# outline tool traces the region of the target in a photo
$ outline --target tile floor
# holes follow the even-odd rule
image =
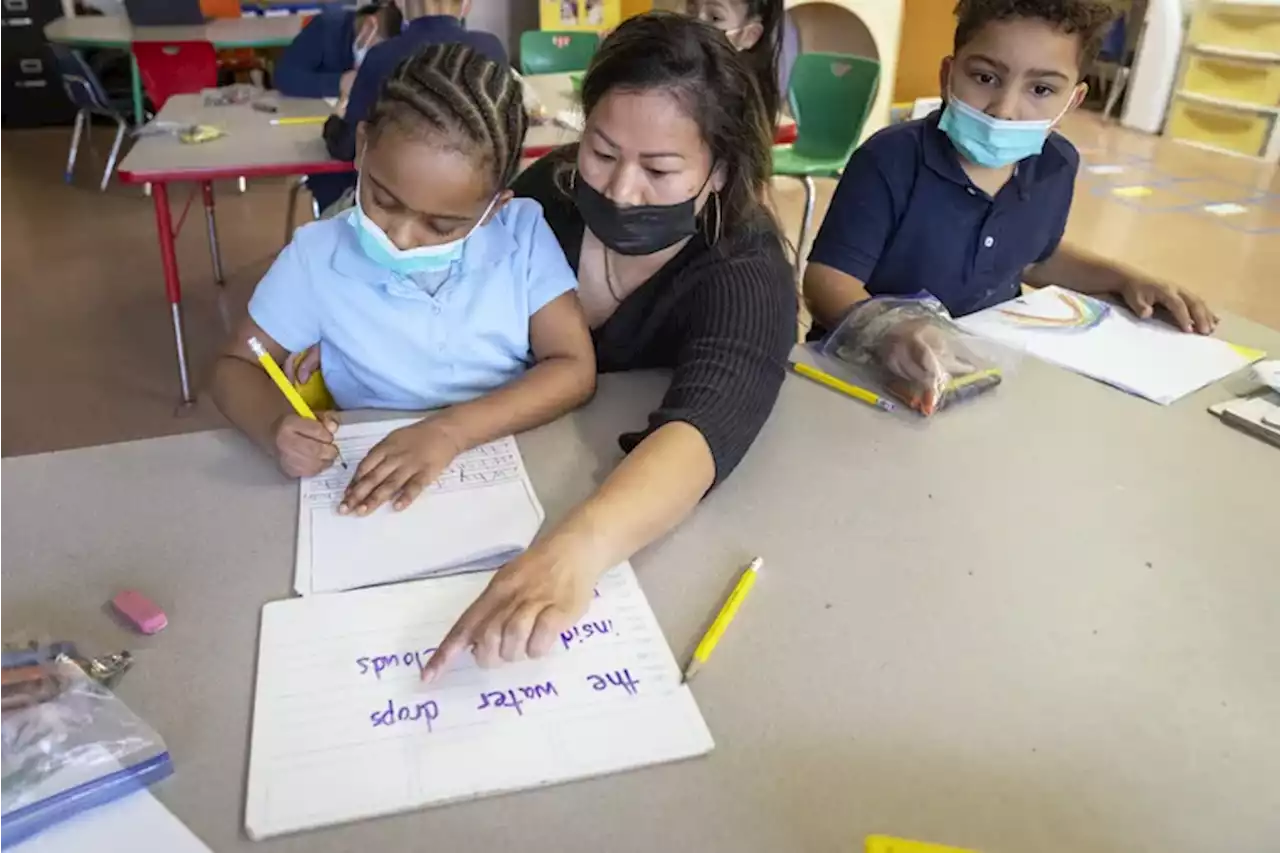
[[[177,377],[150,200],[136,188],[113,183],[105,194],[95,189],[109,139],[105,127],[95,133],[96,152],[84,147],[74,185],[61,181],[68,130],[11,131],[0,139],[0,223],[3,227],[1,386],[0,453],[14,455],[211,428],[222,421],[206,402],[176,413]],[[1277,169],[1101,125],[1093,115],[1072,117],[1065,130],[1084,156],[1066,239],[1098,254],[1202,291],[1216,307],[1280,328],[1280,174]],[[183,281],[189,355],[197,384],[203,380],[224,333],[220,305],[233,314],[241,312],[250,291],[282,244],[286,187],[283,180],[259,180],[241,196],[232,184],[218,185],[218,222],[228,280],[224,295],[213,283],[200,206],[194,203],[178,245]],[[797,236],[802,197],[799,184],[783,179],[775,183],[775,201],[792,241]],[[815,222],[823,215],[835,182],[820,182]],[[181,189],[170,194],[178,216],[187,196]]]

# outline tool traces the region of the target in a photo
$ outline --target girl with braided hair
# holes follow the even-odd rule
[[[412,426],[393,432],[370,452],[354,474],[341,510],[364,516],[386,502],[403,509],[464,450],[547,422],[582,403],[594,392],[595,364],[591,339],[575,290],[577,280],[536,202],[514,198],[507,186],[517,169],[527,122],[519,84],[506,68],[463,44],[432,45],[403,61],[384,84],[370,116],[358,129],[356,206],[345,215],[301,227],[256,288],[245,319],[215,366],[212,397],[228,419],[272,456],[288,477],[318,474],[334,462],[336,417],[324,411],[318,423],[297,416],[258,364],[246,341],[255,336],[278,361],[318,345],[323,383],[339,408],[442,409]]]

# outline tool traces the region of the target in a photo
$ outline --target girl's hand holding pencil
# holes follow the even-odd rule
[[[273,427],[275,453],[281,470],[289,477],[307,477],[317,475],[332,466],[337,458],[337,447],[332,437],[338,428],[338,420],[330,412],[320,412],[314,421],[292,413],[284,414]]]

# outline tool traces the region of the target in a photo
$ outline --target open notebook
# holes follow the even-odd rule
[[[529,546],[545,517],[531,484],[514,438],[509,437],[478,447],[457,457],[447,470],[404,511],[395,512],[388,503],[368,517],[340,516],[336,509],[357,467],[368,451],[391,431],[418,422],[410,419],[341,426],[335,438],[350,468],[337,466],[301,482],[294,589],[301,595],[345,590],[421,577],[496,568]]]
[[[253,839],[454,801],[543,786],[701,755],[713,749],[712,738],[629,564],[622,564],[602,577],[586,616],[565,632],[549,657],[482,671],[467,654],[427,688],[420,682],[420,669],[450,626],[490,580],[490,574],[469,574],[269,603],[262,611],[245,826]]]

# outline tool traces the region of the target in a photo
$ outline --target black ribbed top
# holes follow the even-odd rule
[[[698,429],[711,447],[718,484],[738,465],[764,424],[778,396],[791,348],[796,340],[797,299],[792,271],[777,233],[765,222],[743,234],[723,234],[711,246],[700,232],[675,257],[625,299],[610,318],[592,332],[600,372],[661,368],[673,370],[671,385],[643,431],[625,434],[618,440],[626,453],[665,422],[684,421]],[[537,200],[576,273],[585,225],[574,204],[555,183],[555,160],[564,160],[553,155],[537,162],[515,180],[515,194]]]

